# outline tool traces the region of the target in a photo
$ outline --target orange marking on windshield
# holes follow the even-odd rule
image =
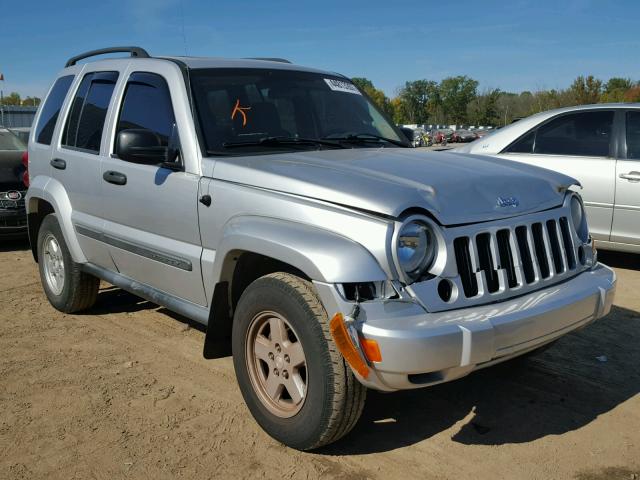
[[[236,114],[239,112],[242,116],[243,117],[242,126],[245,127],[247,123],[247,116],[245,112],[246,110],[250,110],[252,108],[250,107],[241,107],[240,105],[240,101],[238,98],[232,112],[231,117],[232,120],[235,119]]]

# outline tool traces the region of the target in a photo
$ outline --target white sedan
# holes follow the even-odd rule
[[[599,104],[551,110],[528,117],[501,129],[494,133],[453,151],[459,153],[469,153],[493,156],[539,166],[567,174],[579,180],[583,188],[580,192],[584,200],[589,219],[591,233],[600,248],[640,253],[640,104]]]

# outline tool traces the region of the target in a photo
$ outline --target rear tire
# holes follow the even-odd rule
[[[263,276],[249,285],[240,298],[234,317],[232,341],[234,366],[241,392],[248,407],[257,422],[269,435],[286,445],[299,450],[311,450],[334,442],[345,435],[354,427],[362,412],[366,397],[366,388],[357,380],[337,349],[330,335],[328,317],[311,283],[293,275],[279,272]],[[295,377],[296,383],[288,382]]]
[[[41,281],[45,293],[52,306],[63,313],[72,313],[87,309],[94,305],[97,298],[100,279],[81,271],[81,265],[73,261],[55,214],[49,214],[43,220],[38,233],[37,242],[38,262]]]

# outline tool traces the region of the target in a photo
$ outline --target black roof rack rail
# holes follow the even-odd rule
[[[114,53],[130,53],[131,57],[146,58],[151,58],[147,51],[139,47],[131,46],[126,46],[124,47],[113,47],[95,50],[86,52],[73,57],[68,60],[65,65],[65,68],[75,65],[79,61],[83,59],[99,55]]]
[[[253,60],[271,61],[273,62],[286,63],[291,64],[292,62],[288,60],[283,58],[273,57],[249,57],[246,59]]]

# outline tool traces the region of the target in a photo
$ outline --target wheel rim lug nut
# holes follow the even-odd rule
[[[289,377],[289,375],[287,371],[285,371],[287,370],[283,371],[283,378],[288,379]]]
[[[274,355],[271,351],[268,355],[270,360],[273,360],[274,359]]]
[[[280,353],[281,352],[281,348],[279,344],[276,344],[275,348],[276,348],[277,353]]]
[[[290,363],[290,358],[286,353],[284,357],[285,362]]]
[[[279,376],[279,371],[278,369],[274,369],[274,374],[277,376]]]

